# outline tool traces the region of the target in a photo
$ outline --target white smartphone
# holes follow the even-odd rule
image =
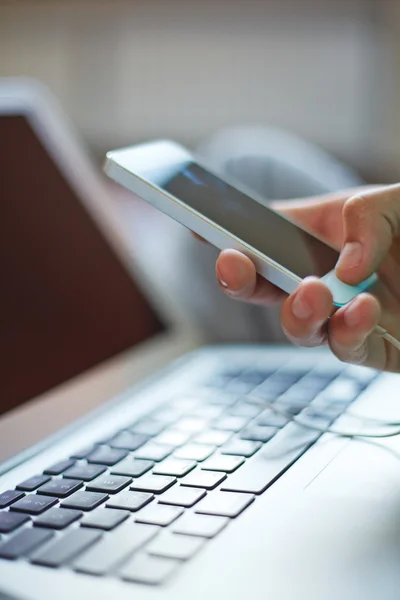
[[[335,306],[342,306],[348,303],[359,293],[368,289],[377,279],[376,274],[357,286],[349,286],[337,279],[334,270],[339,256],[338,252],[264,204],[262,199],[242,186],[220,177],[183,147],[173,141],[161,140],[108,152],[104,168],[105,172],[109,177],[202,237],[220,249],[234,248],[249,256],[262,276],[288,293],[292,293],[302,279],[310,275],[315,275],[321,278],[332,292]]]

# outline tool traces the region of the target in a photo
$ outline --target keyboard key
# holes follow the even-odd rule
[[[74,459],[83,459],[87,458],[87,456],[93,452],[94,448],[93,446],[90,446],[79,450],[71,455],[71,458]]]
[[[179,430],[190,433],[196,433],[201,431],[207,426],[209,421],[205,419],[193,417],[186,417],[182,418],[175,423],[174,426],[177,430]]]
[[[34,515],[38,515],[57,503],[57,499],[53,498],[47,498],[43,496],[34,494],[31,494],[26,496],[12,505],[11,504],[10,510],[15,511],[22,512]]]
[[[100,539],[102,534],[97,531],[84,528],[77,528],[69,531],[57,538],[43,549],[35,552],[32,558],[32,563],[51,567],[58,567],[72,560]]]
[[[181,482],[182,486],[196,487],[205,489],[209,490],[213,489],[223,481],[226,477],[226,473],[221,473],[210,471],[205,471],[197,469],[191,473],[184,478]]]
[[[270,440],[276,433],[277,429],[273,427],[263,426],[251,426],[243,431],[240,435],[240,438],[246,440],[263,442],[264,443]]]
[[[264,410],[257,420],[257,425],[264,426],[270,426],[278,428],[282,428],[289,422],[288,418],[273,411],[274,410],[269,408]]]
[[[64,477],[68,478],[81,480],[86,481],[90,481],[106,471],[106,467],[98,465],[82,463],[77,463],[66,471],[64,473]]]
[[[205,490],[187,487],[179,486],[175,486],[169,490],[162,495],[159,500],[159,503],[172,505],[186,507],[191,507],[195,505],[199,500],[203,498],[206,494]]]
[[[225,517],[212,516],[200,514],[187,513],[171,525],[171,531],[184,535],[197,536],[207,538],[212,538],[220,532],[228,523],[229,519]]]
[[[238,456],[242,456],[246,458],[251,456],[258,450],[263,446],[261,442],[237,439],[233,439],[223,446],[220,450],[222,454]]]
[[[46,482],[50,481],[51,477],[44,475],[38,475],[30,478],[22,482],[16,486],[16,489],[26,491],[33,491]]]
[[[81,526],[95,528],[109,531],[113,529],[128,518],[130,514],[128,510],[121,510],[108,508],[95,511],[87,515],[81,522]]]
[[[46,469],[44,471],[45,474],[54,475],[58,475],[62,473],[67,469],[71,467],[76,463],[73,459],[68,459],[56,463],[52,465]]]
[[[241,401],[233,407],[229,411],[232,416],[238,416],[247,417],[250,419],[255,417],[259,415],[262,410],[262,406]]]
[[[241,416],[234,416],[226,416],[219,419],[213,423],[214,427],[220,430],[226,431],[239,432],[242,428],[246,426],[249,421],[249,418]]]
[[[148,441],[149,437],[147,436],[136,434],[129,431],[123,431],[110,441],[109,444],[112,448],[117,449],[121,449],[130,451],[134,451],[141,447]]]
[[[177,519],[184,511],[182,508],[174,506],[168,506],[154,503],[141,510],[135,517],[135,521],[146,524],[162,526],[167,526]]]
[[[174,429],[168,429],[162,433],[154,439],[155,442],[160,444],[170,446],[176,448],[186,443],[191,437],[191,433]]]
[[[229,478],[220,488],[225,490],[258,494],[263,492],[299,458],[321,434],[291,423],[277,433],[275,437],[233,474]]]
[[[174,423],[183,415],[184,411],[181,409],[169,407],[164,407],[157,410],[151,416],[158,421],[165,423],[165,425],[169,424]]]
[[[134,481],[130,489],[149,492],[158,494],[162,493],[172,486],[177,480],[174,477],[148,474]]]
[[[152,419],[145,419],[140,421],[129,428],[133,433],[140,434],[149,437],[153,437],[159,434],[166,428],[167,424],[164,422]]]
[[[74,567],[77,571],[93,575],[101,575],[105,574],[131,556],[131,554],[148,542],[159,532],[159,528],[147,525],[127,522],[112,533],[108,534],[94,546],[74,562]]]
[[[215,471],[219,471],[227,473],[231,473],[235,471],[238,467],[244,463],[244,459],[240,456],[218,455],[214,455],[200,466],[205,470]]]
[[[13,503],[14,502],[24,497],[26,495],[25,494],[19,491],[13,490],[8,490],[0,494],[0,507],[1,509],[7,507]]]
[[[181,477],[185,475],[195,468],[197,463],[194,461],[187,460],[176,458],[167,458],[167,459],[156,465],[153,470],[153,474],[164,475],[169,475],[177,477]]]
[[[54,479],[43,486],[38,490],[39,494],[54,496],[62,498],[66,497],[79,489],[83,486],[83,482],[72,479],[61,478],[57,479]]]
[[[127,456],[129,454],[126,450],[114,448],[111,448],[107,446],[99,446],[89,455],[87,459],[89,463],[93,463],[103,465],[111,466],[118,462]]]
[[[151,469],[154,465],[154,461],[141,460],[137,460],[130,456],[128,456],[120,462],[111,468],[111,473],[125,476],[134,478],[139,477]]]
[[[119,574],[125,580],[144,584],[155,585],[163,583],[176,569],[179,566],[180,562],[175,560],[145,555],[135,555],[131,560],[120,569]]]
[[[202,418],[208,421],[219,417],[225,410],[223,406],[213,405],[202,405],[190,412],[193,416]]]
[[[200,444],[213,445],[217,446],[221,446],[228,441],[228,439],[232,436],[232,432],[226,431],[222,431],[214,429],[210,429],[204,432],[203,432],[196,436],[193,441]]]
[[[63,501],[61,505],[62,507],[73,508],[80,510],[87,511],[94,509],[108,499],[108,495],[101,493],[94,492],[78,491],[68,498]]]
[[[106,506],[111,508],[115,508],[132,511],[136,511],[143,507],[153,500],[154,495],[150,493],[126,491],[112,497],[107,503]]]
[[[87,490],[108,493],[116,493],[120,491],[129,485],[132,481],[132,479],[127,477],[115,475],[103,475],[90,482],[86,487]]]
[[[2,511],[0,514],[0,533],[9,533],[13,531],[18,527],[25,523],[25,522],[29,521],[29,517],[24,514],[15,513],[7,511]]]
[[[205,540],[198,537],[176,534],[165,531],[154,539],[146,548],[146,552],[151,555],[159,556],[181,560],[187,560],[193,557],[205,543]]]
[[[208,398],[208,402],[213,405],[228,407],[232,407],[238,400],[238,395],[230,393],[225,393],[221,391],[217,391],[219,392],[213,394]]]
[[[137,451],[135,453],[135,458],[158,462],[163,460],[173,452],[175,448],[170,446],[166,446],[150,442],[143,446]]]
[[[201,444],[193,444],[195,443],[185,445],[177,449],[174,453],[174,457],[190,460],[199,461],[203,461],[213,454],[216,450],[216,446],[209,446]]]
[[[52,529],[63,529],[80,518],[82,516],[82,512],[75,510],[63,508],[52,508],[41,515],[35,520],[34,525],[40,527],[44,527]]]
[[[4,543],[0,545],[0,558],[4,558],[12,560],[25,556],[42,544],[53,538],[54,533],[50,531],[40,530],[31,528],[27,528],[20,532]]]
[[[196,513],[218,516],[223,516],[233,518],[237,516],[254,501],[255,496],[248,494],[221,492],[219,491],[209,495],[200,502],[194,509]]]

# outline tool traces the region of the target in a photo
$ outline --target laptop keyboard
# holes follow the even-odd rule
[[[48,568],[64,567],[89,575],[119,577],[126,581],[154,585],[162,583],[185,562],[191,559],[262,494],[315,443],[322,434],[300,426],[269,408],[271,404],[288,414],[303,417],[319,426],[326,427],[339,417],[376,375],[370,371],[338,366],[336,371],[306,371],[283,368],[277,371],[254,369],[218,372],[199,389],[182,395],[92,447],[80,450],[17,485],[16,489],[0,492],[0,559],[23,560]]]

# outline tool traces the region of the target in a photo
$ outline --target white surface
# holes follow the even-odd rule
[[[30,600],[54,600],[55,590],[59,600],[94,598],[98,599],[139,600],[205,600],[238,600],[248,596],[276,600],[398,600],[400,577],[398,566],[400,560],[399,523],[400,482],[399,469],[400,439],[387,440],[381,444],[348,441],[325,435],[321,441],[302,458],[275,484],[255,501],[244,514],[233,522],[164,586],[154,589],[123,583],[111,578],[97,578],[74,574],[66,569],[55,570],[35,567],[25,563],[0,561],[0,583],[4,589]],[[299,352],[294,349],[269,350],[250,348],[203,352],[163,380],[124,403],[116,405],[109,413],[7,475],[0,480],[2,488],[11,487],[24,478],[97,438],[107,435],[196,381],[221,364],[234,366],[236,360],[245,361],[250,365],[299,364],[315,365],[320,358],[328,365],[337,361],[324,352],[312,351]],[[356,402],[357,413],[398,421],[398,375],[386,375]]]

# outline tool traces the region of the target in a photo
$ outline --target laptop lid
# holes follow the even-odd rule
[[[82,381],[83,374],[93,373],[98,385],[106,365],[120,363],[122,358],[147,342],[177,330],[178,325],[170,314],[166,314],[161,302],[150,299],[144,275],[132,270],[133,263],[127,253],[104,188],[86,158],[65,128],[64,120],[41,88],[29,82],[4,80],[0,84],[0,341],[0,462],[64,423],[52,415],[57,404],[55,390],[64,389],[67,382]],[[64,393],[60,407],[67,422],[77,414],[72,409],[69,414],[65,406],[77,401],[77,388],[73,394]],[[38,398],[47,398],[49,402],[41,407],[37,436],[32,428]],[[28,405],[31,418],[20,428],[16,419]],[[120,383],[128,384],[131,378],[123,374]],[[90,395],[91,389],[86,387],[84,393]],[[85,404],[82,396],[77,404]],[[88,409],[96,403],[93,398]]]

